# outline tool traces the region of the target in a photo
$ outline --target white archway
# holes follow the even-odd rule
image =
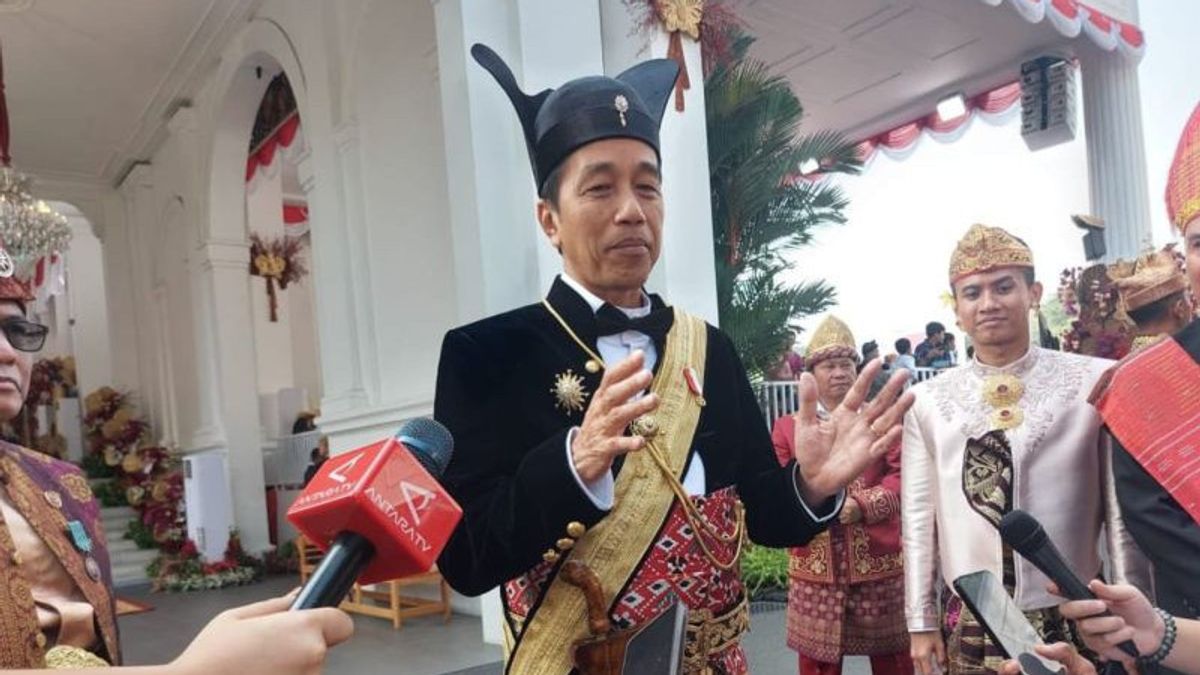
[[[198,153],[209,160],[199,173],[199,193],[206,196],[198,230],[195,310],[197,350],[203,369],[200,391],[201,429],[213,429],[203,441],[226,456],[229,492],[233,503],[233,521],[249,551],[263,550],[269,545],[264,498],[265,485],[263,467],[253,315],[248,264],[245,169],[252,127],[262,96],[273,74],[282,71],[291,80],[302,119],[307,115],[305,77],[291,40],[279,25],[267,20],[254,20],[235,41],[214,80],[214,91],[219,93],[211,102],[213,126],[199,134]]]

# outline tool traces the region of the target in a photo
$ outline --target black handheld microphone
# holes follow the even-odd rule
[[[1021,510],[1015,509],[1002,517],[998,527],[1002,540],[1019,553],[1056,584],[1064,596],[1071,600],[1097,599],[1084,582],[1078,578],[1065,562],[1060,553],[1039,522],[1031,515]],[[1132,641],[1128,640],[1116,645],[1124,652],[1135,659],[1139,656],[1138,650]]]

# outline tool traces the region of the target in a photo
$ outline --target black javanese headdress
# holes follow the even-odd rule
[[[509,68],[497,54],[485,45],[476,44],[470,49],[474,59],[492,75],[508,96],[521,123],[539,194],[552,171],[575,150],[590,142],[610,138],[630,138],[643,141],[654,149],[661,165],[659,130],[667,102],[673,90],[679,66],[670,59],[654,59],[636,65],[613,78],[602,76],[590,76],[571,80],[557,89],[546,89],[530,97],[521,90]]]

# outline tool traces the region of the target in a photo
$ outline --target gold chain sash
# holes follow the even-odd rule
[[[609,605],[632,576],[671,510],[675,495],[658,466],[644,450],[628,454],[614,486],[614,506],[611,512],[578,541],[567,557],[585,562],[599,577]],[[660,431],[656,438],[674,475],[681,480],[701,410],[691,395],[683,370],[692,366],[703,383],[707,338],[705,322],[676,308],[674,324],[668,335],[651,391],[661,399],[656,415]],[[506,673],[564,675],[572,669],[571,644],[587,636],[585,599],[580,590],[556,576],[550,583],[539,607],[527,620],[509,655]]]

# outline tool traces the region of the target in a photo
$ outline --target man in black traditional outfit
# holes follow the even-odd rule
[[[581,561],[597,574],[611,620],[620,628],[640,626],[659,615],[673,596],[689,608],[685,670],[742,673],[748,668],[738,640],[750,621],[737,563],[744,539],[771,546],[801,545],[828,525],[842,506],[844,486],[900,437],[899,423],[911,400],[896,377],[873,403],[862,404],[879,363],[867,367],[842,406],[826,422],[817,421],[815,385],[810,375],[802,379],[796,458],[781,468],[776,460],[767,427],[732,343],[723,333],[642,290],[660,251],[663,215],[658,129],[679,69],[669,60],[647,61],[615,77],[585,77],[529,97],[521,91],[507,66],[488,48],[476,44],[471,55],[500,82],[522,124],[538,191],[537,216],[546,236],[562,255],[564,269],[543,301],[448,331],[439,363],[435,415],[456,438],[456,452],[443,481],[465,510],[462,521],[438,562],[443,575],[458,591],[476,595],[503,584],[507,672],[564,674],[572,670],[571,644],[587,635],[585,597],[559,574],[568,560]]]

